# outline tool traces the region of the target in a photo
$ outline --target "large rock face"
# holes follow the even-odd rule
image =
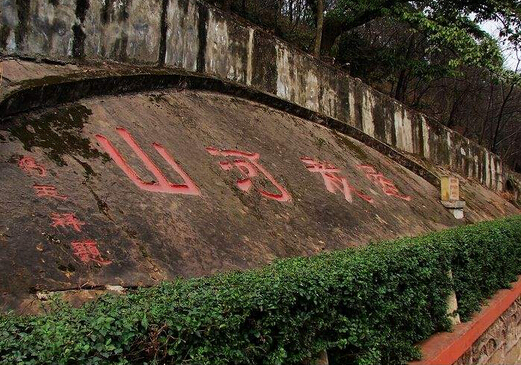
[[[459,224],[438,201],[438,190],[421,178],[360,143],[315,124],[253,102],[203,91],[184,91],[91,99],[5,120],[0,130],[0,246],[0,289],[3,301],[10,306],[37,290],[61,290],[110,284],[127,286],[150,285],[178,275],[191,276],[210,274],[218,271],[250,268],[265,264],[278,257],[305,255],[362,244],[372,240],[417,234]],[[502,210],[493,210],[488,217],[517,212],[514,208],[489,191]],[[472,201],[479,207],[487,204],[476,198]],[[475,186],[474,194],[480,194],[485,189]]]

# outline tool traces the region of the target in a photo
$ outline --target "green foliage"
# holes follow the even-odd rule
[[[324,34],[332,33],[334,39],[338,38],[336,47],[331,41],[323,47],[323,53],[334,55],[343,63],[347,62],[354,66],[354,74],[366,81],[371,82],[382,74],[406,72],[411,77],[421,78],[425,74],[428,79],[431,73],[435,76],[454,77],[454,73],[464,67],[477,67],[490,71],[495,78],[510,83],[519,83],[519,74],[504,68],[500,42],[509,40],[512,46],[518,45],[521,33],[521,6],[519,2],[510,0],[490,1],[448,1],[442,0],[428,1],[378,0],[338,0],[327,12]],[[370,52],[359,54],[342,46],[342,38],[349,37],[354,33],[367,30],[362,26],[375,24],[375,30],[367,36],[366,43],[371,44]],[[491,20],[501,25],[499,41],[481,29],[481,23]],[[357,65],[367,61],[366,69],[358,70]],[[386,32],[381,32],[379,24],[388,24]],[[383,72],[372,72],[375,66]],[[405,28],[402,34],[396,31]],[[407,101],[402,97],[398,97],[402,101]],[[389,67],[390,62],[396,67]],[[415,49],[410,48],[414,42]],[[417,67],[421,62],[421,70]],[[383,75],[380,80],[386,79]]]
[[[52,311],[40,316],[16,316],[11,314],[0,317],[0,364],[128,364],[133,363],[160,364],[296,364],[326,348],[337,362],[361,364],[400,364],[419,355],[414,345],[437,331],[449,329],[446,300],[453,287],[457,292],[462,317],[466,318],[477,309],[483,300],[515,279],[521,268],[521,216],[453,229],[416,238],[408,238],[310,257],[280,260],[262,269],[166,283],[154,288],[137,290],[124,296],[104,296],[79,308],[73,308],[55,299]],[[447,275],[450,269],[454,275],[453,283]]]
[[[440,15],[434,16],[430,16],[423,11],[418,11],[408,12],[404,8],[396,12],[396,17],[401,20],[406,22],[426,36],[428,40],[428,46],[425,51],[427,55],[442,53],[444,49],[450,49],[454,56],[448,61],[448,65],[454,70],[463,65],[481,67],[492,71],[499,76],[503,76],[506,71],[503,68],[503,59],[500,48],[496,40],[480,29],[478,25],[465,16],[458,15],[451,18],[446,18]]]
[[[515,281],[521,269],[521,224],[520,219],[510,219],[486,223],[487,229],[485,235],[480,228],[483,224],[468,227],[461,230],[457,230],[448,236],[449,232],[442,233],[440,240],[449,241],[454,250],[452,261],[455,288],[458,299],[459,311],[463,320],[468,320],[473,312],[478,310],[484,298],[489,297],[500,288],[506,288],[510,286],[510,282]]]

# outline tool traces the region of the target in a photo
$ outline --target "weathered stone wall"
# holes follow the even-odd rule
[[[518,207],[521,207],[521,174],[506,170],[504,175],[505,187],[506,192],[510,195],[509,200],[515,203]]]
[[[521,364],[521,298],[518,298],[494,323],[472,346],[454,365],[485,365],[508,364]]]
[[[411,365],[497,365],[501,364],[512,365],[521,363],[521,276],[513,283],[510,289],[502,289],[489,299],[479,312],[475,313],[468,322],[456,323],[450,332],[438,332],[418,345],[422,355],[422,359],[408,363]],[[449,313],[458,306],[449,305]]]
[[[0,50],[3,54],[62,59],[107,60],[137,64],[157,64],[216,76],[270,94],[354,126],[380,141],[405,152],[414,154],[473,179],[492,189],[503,190],[503,172],[501,159],[484,148],[367,86],[358,80],[328,66],[261,30],[243,22],[204,3],[193,0],[156,0],[142,1],[120,0],[0,0],[2,5],[0,17]]]

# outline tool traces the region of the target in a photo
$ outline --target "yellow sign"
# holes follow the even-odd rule
[[[459,186],[459,179],[455,177],[445,176],[441,176],[441,201],[460,201]]]

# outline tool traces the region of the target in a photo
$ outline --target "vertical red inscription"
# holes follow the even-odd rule
[[[54,186],[48,185],[42,185],[34,184],[33,187],[38,197],[49,197],[61,200],[66,200],[67,196],[63,195],[59,195],[56,188]]]
[[[131,148],[134,152],[143,162],[147,168],[156,178],[158,182],[144,182],[128,164],[119,152],[105,136],[98,134],[96,137],[99,143],[128,177],[141,189],[148,191],[174,194],[201,195],[199,188],[168,153],[164,147],[157,143],[153,143],[153,147],[178,174],[182,177],[184,184],[176,184],[170,183],[164,175],[159,169],[137,144],[128,131],[123,128],[116,128],[117,132]]]
[[[33,172],[42,177],[46,176],[46,172],[45,168],[41,165],[37,164],[37,163],[34,158],[27,156],[23,156],[19,161],[18,166],[23,170],[31,174]]]
[[[71,244],[75,255],[79,257],[82,262],[86,263],[93,262],[98,263],[102,265],[107,265],[111,263],[111,261],[102,258],[100,253],[94,240],[86,240],[82,241],[76,241]]]
[[[54,222],[50,225],[55,228],[62,227],[73,227],[71,228],[78,232],[81,232],[81,227],[86,224],[75,217],[74,213],[66,213],[62,214],[58,213],[52,213],[51,218]]]
[[[209,154],[213,156],[236,157],[233,161],[222,161],[219,163],[222,169],[228,171],[236,167],[243,176],[243,179],[238,179],[236,183],[238,188],[243,191],[248,192],[253,186],[252,178],[257,177],[259,172],[277,188],[279,192],[278,194],[272,193],[261,189],[257,189],[262,196],[281,202],[286,202],[291,200],[291,196],[258,161],[260,157],[260,153],[252,153],[234,150],[220,150],[213,147],[207,147],[206,149]]]
[[[111,261],[102,258],[100,253],[94,240],[85,240],[72,242],[73,253],[84,263],[95,262],[102,265],[109,265]],[[74,213],[52,213],[50,216],[52,220],[51,227],[57,228],[61,227],[66,228],[70,227],[77,232],[81,232],[82,226],[86,224],[77,218]],[[20,159],[18,164],[21,169],[29,173],[35,173],[41,177],[46,176],[46,171],[44,167],[38,164],[32,157],[25,156]],[[56,187],[49,185],[44,185],[34,184],[33,187],[38,197],[49,197],[61,200],[68,200],[67,196],[58,194]]]
[[[337,190],[341,191],[348,202],[352,203],[353,201],[352,192],[362,199],[370,203],[373,203],[373,198],[364,194],[349,184],[346,178],[340,174],[340,170],[333,165],[327,162],[323,162],[307,157],[302,157],[301,161],[305,164],[307,169],[311,172],[318,172],[322,176],[327,190],[332,193],[336,193]]]
[[[393,196],[402,199],[406,201],[410,201],[411,197],[407,195],[400,193],[398,189],[393,182],[386,178],[382,173],[378,173],[374,167],[370,165],[358,165],[357,167],[365,172],[367,178],[376,184],[380,186],[385,194],[389,196]]]

